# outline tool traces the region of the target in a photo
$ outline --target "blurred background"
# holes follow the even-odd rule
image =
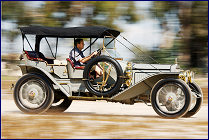
[[[175,58],[178,58],[178,61],[181,67],[185,69],[191,69],[200,75],[205,75],[208,71],[208,1],[180,1],[176,2],[162,1],[140,1],[77,1],[2,1],[2,24],[1,52],[2,60],[1,64],[2,68],[2,74],[13,74],[13,70],[15,69],[14,74],[19,75],[22,73],[17,73],[18,69],[16,66],[19,56],[22,52],[22,40],[20,31],[18,28],[23,26],[38,25],[57,27],[71,27],[93,25],[100,25],[105,26],[119,30],[122,36],[126,37],[132,43],[143,50],[147,54],[151,55],[155,59],[161,64],[174,63]],[[135,62],[141,60],[131,52],[128,56],[127,54],[128,50],[116,42],[116,47],[118,54],[126,60]],[[58,57],[65,60],[68,57],[70,49],[65,47],[58,50]],[[121,41],[140,56],[144,57],[144,53],[136,50],[131,44]],[[60,42],[59,46],[70,46],[68,41]]]

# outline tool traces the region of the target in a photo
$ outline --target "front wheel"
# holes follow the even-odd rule
[[[14,100],[18,108],[22,111],[26,113],[29,113],[36,114],[45,112],[51,105],[54,99],[54,94],[50,84],[48,80],[44,77],[40,75],[30,73],[32,74],[27,74],[21,77],[17,82],[14,89],[14,95],[13,93]]]
[[[170,78],[171,79],[165,79],[161,80],[156,84],[152,90],[151,95],[151,102],[152,106],[156,113],[162,117],[171,119],[178,118],[186,114],[188,111],[190,107],[191,103],[191,95],[190,90],[187,84],[182,81],[183,80],[178,79],[174,79]]]

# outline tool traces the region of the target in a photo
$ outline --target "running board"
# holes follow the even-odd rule
[[[100,100],[113,101],[109,98],[99,97],[89,97],[75,96],[69,96],[68,99],[73,100],[80,100],[93,101]]]

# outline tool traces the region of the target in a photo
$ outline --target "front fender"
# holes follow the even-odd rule
[[[125,100],[127,100],[137,96],[146,92],[147,91],[151,91],[153,87],[159,80],[167,78],[178,78],[179,73],[174,73],[168,72],[170,73],[166,72],[168,73],[153,73],[137,82],[137,83],[122,91],[111,98],[111,99],[120,101]]]

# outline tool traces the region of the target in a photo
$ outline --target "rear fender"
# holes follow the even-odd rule
[[[45,76],[50,80],[51,80],[51,82],[55,84],[56,86],[57,84],[57,86],[68,98],[71,94],[72,96],[72,93],[68,93],[55,79],[50,73],[43,69],[39,67],[33,66],[21,65],[17,65],[21,68],[22,74],[26,74],[31,72],[35,72],[41,74]],[[71,89],[70,92],[72,92]]]

